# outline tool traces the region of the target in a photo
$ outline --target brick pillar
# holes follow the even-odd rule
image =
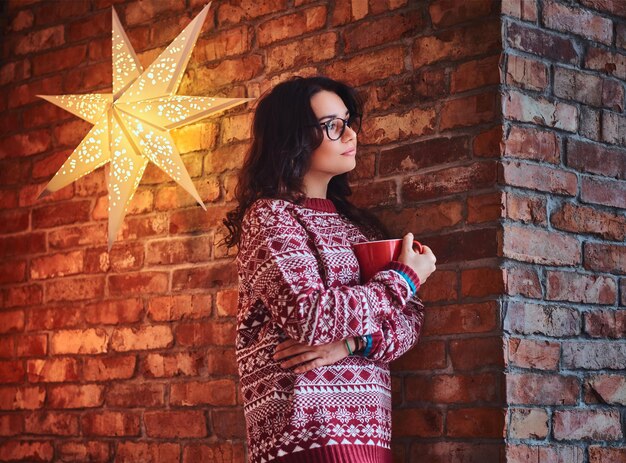
[[[506,272],[504,335],[506,351],[507,461],[514,463],[531,461],[589,463],[626,461],[624,418],[626,399],[626,322],[625,298],[626,250],[626,167],[624,97],[626,77],[626,3],[583,0],[575,5],[565,1],[503,1],[504,50],[503,69],[504,143],[501,180],[506,197],[503,231],[503,261]]]

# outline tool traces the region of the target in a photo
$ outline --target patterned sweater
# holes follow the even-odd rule
[[[417,340],[423,320],[423,307],[420,300],[413,296],[409,282],[397,270],[408,276],[419,289],[419,279],[409,266],[396,262],[377,274],[366,285],[359,284],[359,266],[350,244],[377,238],[371,235],[366,237],[359,228],[337,212],[332,201],[325,199],[306,199],[302,205],[275,199],[260,199],[250,206],[244,218],[237,262],[239,278],[239,304],[236,349],[245,413],[250,462],[326,462],[374,463],[391,461],[391,381],[388,363],[410,349]],[[311,345],[325,344],[350,337],[370,334],[373,341],[367,357],[349,356],[336,363],[301,374],[283,368],[272,358],[277,344],[289,338]]]

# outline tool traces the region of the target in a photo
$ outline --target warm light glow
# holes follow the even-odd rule
[[[153,63],[144,71],[113,8],[112,38],[113,94],[39,96],[95,125],[48,184],[40,197],[56,191],[110,161],[108,180],[109,210],[108,245],[110,250],[122,223],[129,204],[149,161],[156,165],[194,197],[201,206],[206,209],[183,163],[173,140],[168,131],[197,121],[208,116],[251,100],[247,98],[217,98],[175,95],[209,9],[210,2]]]

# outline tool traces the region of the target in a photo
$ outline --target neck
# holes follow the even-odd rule
[[[302,186],[304,192],[307,197],[312,198],[320,198],[327,199],[327,189],[330,178],[322,178],[305,175]]]

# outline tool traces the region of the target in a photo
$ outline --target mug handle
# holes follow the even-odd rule
[[[413,242],[413,250],[421,254],[423,253],[423,247],[421,243],[419,241],[415,240]]]

